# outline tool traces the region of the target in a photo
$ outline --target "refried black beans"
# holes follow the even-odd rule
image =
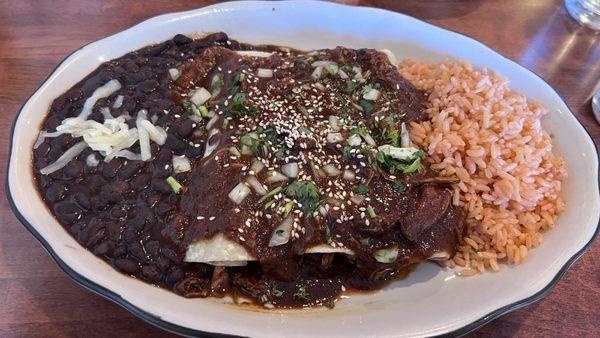
[[[54,216],[78,242],[122,272],[188,297],[243,297],[267,307],[333,306],[338,296],[345,291],[379,289],[422,260],[450,258],[463,231],[463,215],[451,203],[450,178],[440,178],[421,161],[426,154],[410,145],[407,122],[424,120],[423,95],[400,76],[383,51],[337,47],[308,53],[276,46],[254,46],[230,40],[225,33],[213,33],[197,40],[178,34],[171,40],[141,49],[105,63],[53,102],[34,149],[33,168],[40,193]]]

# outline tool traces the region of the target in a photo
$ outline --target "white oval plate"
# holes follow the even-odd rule
[[[186,12],[169,14],[153,18],[122,32],[83,47],[68,57],[23,106],[14,125],[7,181],[8,193],[15,214],[46,248],[62,268],[81,284],[120,304],[149,322],[165,329],[188,335],[215,333],[265,337],[320,336],[324,337],[417,336],[465,333],[502,314],[537,300],[546,294],[595,236],[599,220],[598,154],[590,137],[554,90],[535,74],[471,38],[436,27],[404,15],[382,10],[308,1],[278,2],[251,2],[224,3]],[[237,307],[212,299],[187,299],[121,274],[78,244],[57,222],[45,206],[32,183],[31,150],[41,124],[51,102],[102,63],[149,44],[165,40],[178,33],[199,34],[224,30],[231,38],[258,44],[265,43],[291,46],[302,49],[329,48],[336,46],[382,48],[391,49],[399,59],[409,58],[440,61],[447,57],[465,59],[480,67],[487,67],[511,80],[511,87],[548,107],[551,112],[542,123],[553,135],[557,153],[566,159],[570,176],[564,183],[563,195],[568,209],[560,216],[555,229],[545,233],[543,245],[531,252],[526,261],[521,265],[469,278],[457,278],[453,272],[428,263],[423,264],[405,280],[397,282],[378,293],[352,296],[339,302],[334,310],[320,309],[264,312]]]

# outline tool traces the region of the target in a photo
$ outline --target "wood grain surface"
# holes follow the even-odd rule
[[[354,5],[380,7],[410,15],[442,27],[469,35],[537,73],[555,88],[593,137],[596,143],[600,143],[600,127],[593,118],[590,106],[590,98],[600,79],[600,35],[580,26],[569,18],[560,0],[476,0],[452,1],[448,0],[414,1],[376,0],[370,1],[346,0],[342,2]],[[169,0],[117,1],[86,0],[22,1],[0,0],[0,153],[2,177],[5,173],[10,126],[17,111],[60,61],[72,51],[90,42],[122,30],[155,15],[199,7],[216,1]],[[120,336],[135,337],[164,336],[168,334],[144,322],[117,305],[79,286],[61,271],[41,246],[18,221],[9,209],[2,180],[0,207],[0,336]],[[585,255],[573,265],[555,289],[543,300],[495,320],[471,334],[478,336],[600,336],[600,242],[596,241]]]

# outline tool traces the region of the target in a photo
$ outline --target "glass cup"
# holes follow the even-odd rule
[[[600,30],[600,0],[565,0],[565,6],[568,12],[575,20],[584,25],[595,30]]]

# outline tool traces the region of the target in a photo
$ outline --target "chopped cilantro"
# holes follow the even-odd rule
[[[394,174],[396,171],[400,171],[405,174],[412,173],[422,170],[421,159],[427,154],[421,150],[417,151],[410,159],[406,160],[399,160],[385,154],[381,151],[377,151],[377,160],[383,167],[387,168],[390,174]]]
[[[404,192],[406,189],[406,185],[403,183],[401,182],[397,182],[393,184],[393,188],[399,192]]]
[[[319,204],[319,192],[317,187],[314,183],[310,181],[301,180],[297,180],[292,183],[286,188],[285,193],[290,197],[296,199],[296,201],[302,205],[302,209],[305,215],[308,216],[312,214],[318,208]]]
[[[310,295],[308,291],[305,286],[300,286],[302,287],[299,287],[297,292],[293,294],[294,297],[298,299],[308,301],[310,296]]]
[[[356,188],[357,192],[361,194],[363,194],[367,192],[368,191],[368,187],[367,186],[363,184],[359,184]]]
[[[350,160],[353,156],[352,152],[351,154],[351,149],[353,149],[349,146],[347,145],[343,147],[342,156],[343,160],[347,161]]]
[[[240,86],[245,77],[246,76],[242,73],[238,73],[234,79],[233,84],[231,90],[231,95],[236,95],[238,92]]]
[[[211,93],[215,93],[221,91],[224,85],[224,77],[222,73],[217,73],[213,78],[213,79],[210,85],[209,89]]]
[[[243,117],[249,115],[255,115],[258,113],[258,109],[255,105],[250,102],[247,102],[245,93],[238,92],[233,96],[232,103],[228,106],[228,110],[231,115],[238,117]]]
[[[368,246],[370,243],[370,238],[366,237],[360,239],[360,243],[364,246]]]
[[[350,72],[352,69],[352,67],[348,65],[344,65],[339,68],[345,72]]]
[[[357,86],[356,82],[350,79],[348,79],[345,83],[345,85],[343,89],[344,92],[348,94],[352,93],[355,90]]]
[[[366,85],[362,88],[361,93],[361,94],[365,94],[369,92],[373,89],[372,85],[368,84],[369,85]]]
[[[271,291],[271,292],[275,297],[280,298],[283,296],[284,292],[285,291],[279,290],[278,290],[274,285]]]
[[[374,107],[375,106],[368,101],[364,99],[360,99],[362,100],[359,100],[359,105],[362,107],[366,117],[369,118],[370,118],[371,112],[373,111]]]

